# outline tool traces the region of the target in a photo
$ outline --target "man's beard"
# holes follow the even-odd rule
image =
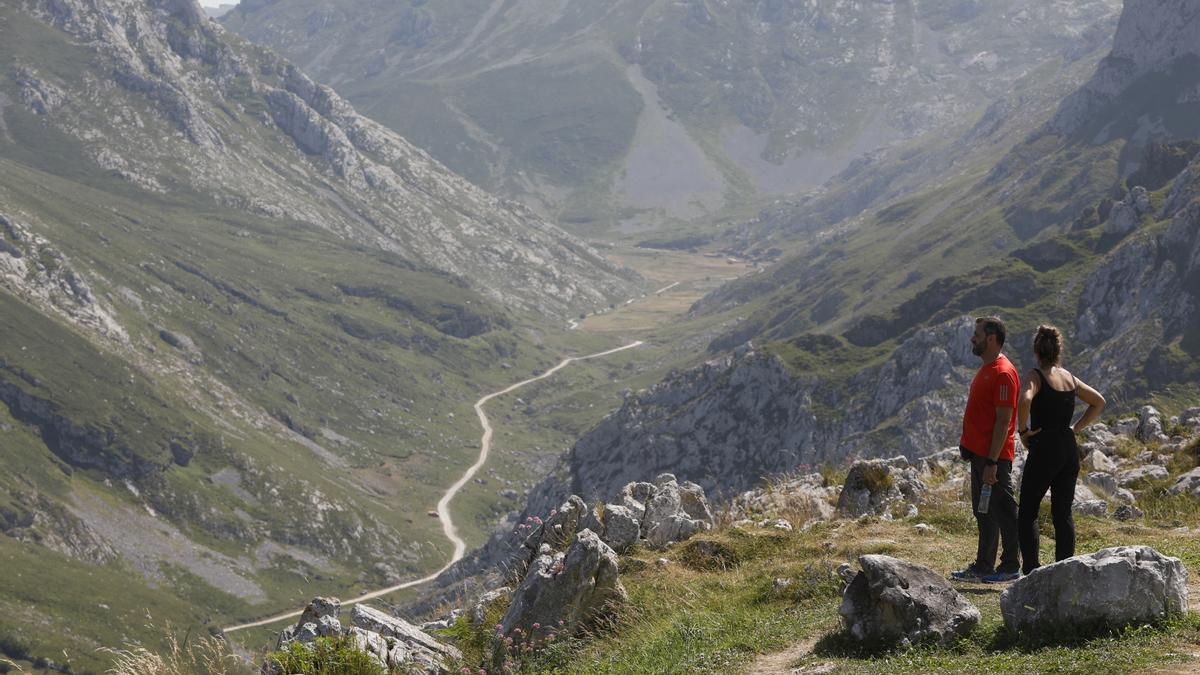
[[[981,356],[984,352],[984,346],[980,344],[972,344],[972,351],[973,355],[977,356]]]

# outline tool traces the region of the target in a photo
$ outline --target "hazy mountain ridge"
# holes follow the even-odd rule
[[[1118,2],[1059,3],[1007,2],[789,3],[656,2],[629,0],[610,4],[466,1],[455,3],[247,3],[222,21],[254,41],[280,49],[367,110],[479,184],[528,197],[570,221],[632,224],[699,216],[759,195],[810,190],[844,169],[857,156],[934,129],[960,124],[1040,65],[1103,40]]]

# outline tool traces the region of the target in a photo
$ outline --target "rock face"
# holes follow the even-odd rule
[[[351,626],[343,630],[338,617],[341,602],[335,598],[315,598],[305,609],[296,625],[284,630],[279,636],[276,649],[281,651],[294,641],[309,646],[316,638],[345,636],[351,638],[358,649],[374,657],[379,666],[387,670],[427,673],[447,673],[447,662],[463,657],[457,649],[439,642],[406,621],[363,605],[355,605],[350,612]],[[265,670],[281,672],[269,664]]]
[[[1114,205],[1108,220],[1104,223],[1104,232],[1111,234],[1125,234],[1136,228],[1141,222],[1143,217],[1149,214],[1153,211],[1147,190],[1143,187],[1138,186],[1133,188],[1122,201]]]
[[[883,555],[866,555],[859,558],[861,570],[846,589],[839,611],[844,626],[856,640],[873,644],[915,644],[928,640],[944,644],[971,632],[981,619],[979,610],[951,587],[947,581],[932,570],[917,564]]]
[[[1139,79],[1150,73],[1165,71],[1188,58],[1200,55],[1200,47],[1194,37],[1200,32],[1200,10],[1191,0],[1127,0],[1119,22],[1110,55],[1104,60],[1089,83],[1065,100],[1049,126],[1054,132],[1069,135],[1077,131]]]
[[[851,454],[878,452],[878,440],[870,431],[885,420],[900,420],[887,439],[912,458],[927,453],[929,439],[958,437],[966,390],[979,360],[970,355],[968,337],[974,321],[965,317],[915,332],[883,365],[863,370],[848,381],[845,391],[860,393],[843,399],[817,377],[792,374],[773,356],[747,348],[676,375],[650,389],[628,397],[622,407],[577,442],[565,460],[569,476],[550,478],[531,493],[529,512],[546,512],[573,491],[586,499],[607,498],[629,482],[664,471],[699,484],[709,494],[734,494],[753,488],[763,476],[788,472],[805,463],[836,462]],[[818,418],[814,410],[824,404],[842,411],[838,418]]]
[[[1187,570],[1179,559],[1164,556],[1148,546],[1110,548],[1071,558],[1038,568],[1013,584],[1001,594],[1001,609],[1005,624],[1010,630],[1047,634],[1091,629],[1099,625],[1118,627],[1132,623],[1160,620],[1170,615],[1186,612],[1188,607]]]
[[[615,552],[590,530],[584,529],[575,535],[574,541],[566,552],[554,552],[547,546],[534,560],[520,585],[514,593],[511,604],[501,623],[504,634],[509,635],[519,628],[527,635],[540,636],[532,626],[536,624],[547,629],[560,626],[569,634],[602,618],[617,604],[625,602],[628,596],[618,577],[618,560]]]
[[[903,456],[888,460],[871,460],[856,462],[850,469],[838,501],[837,511],[840,516],[854,518],[869,514],[882,514],[890,511],[894,505],[919,503],[927,488],[919,477],[918,472]]]

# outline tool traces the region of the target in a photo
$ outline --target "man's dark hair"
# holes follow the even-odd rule
[[[1003,346],[1006,338],[1006,328],[1003,322],[1000,318],[993,316],[987,317],[978,317],[975,322],[982,325],[985,335],[996,335],[998,346]]]

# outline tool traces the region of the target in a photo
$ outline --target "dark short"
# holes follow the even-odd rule
[[[962,460],[967,462],[971,461],[975,454],[964,446],[959,446],[960,454]]]

